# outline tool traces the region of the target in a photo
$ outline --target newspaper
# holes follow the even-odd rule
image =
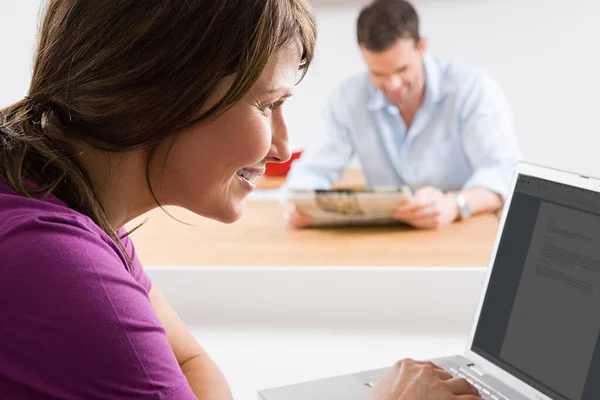
[[[409,187],[395,188],[353,189],[336,189],[322,190],[288,189],[287,200],[295,204],[298,209],[312,217],[311,226],[364,225],[396,223],[392,217],[397,207],[403,203],[412,201],[412,192]]]

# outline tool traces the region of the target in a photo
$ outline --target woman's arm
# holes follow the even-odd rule
[[[198,399],[207,400],[232,400],[232,394],[227,382],[220,370],[192,335],[162,294],[153,286],[150,291],[150,298],[153,308],[166,332],[168,340],[179,364],[191,388]]]

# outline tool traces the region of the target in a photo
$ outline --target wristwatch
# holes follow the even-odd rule
[[[458,206],[459,214],[460,219],[466,219],[470,217],[471,216],[471,212],[468,204],[465,197],[460,193],[456,193],[456,201]]]

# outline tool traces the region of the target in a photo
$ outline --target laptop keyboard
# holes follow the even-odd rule
[[[452,376],[456,377],[460,377],[465,379],[479,391],[480,395],[483,400],[506,400],[505,398],[495,393],[488,387],[484,385],[479,382],[472,379],[471,377],[460,370],[452,367],[447,370]],[[370,387],[374,387],[378,382],[369,382],[364,385]]]
[[[465,379],[479,391],[480,395],[483,400],[505,400],[505,398],[495,393],[488,387],[484,385],[479,382],[474,380],[468,375],[463,372],[459,369],[451,367],[448,370],[449,373],[455,377],[460,377]]]

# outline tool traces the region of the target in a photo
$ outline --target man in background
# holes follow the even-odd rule
[[[326,189],[337,183],[354,155],[358,156],[368,186],[409,186],[415,194],[414,201],[397,209],[394,218],[418,228],[429,229],[442,227],[475,214],[497,210],[501,207],[508,190],[513,169],[521,154],[514,132],[511,107],[498,85],[488,76],[465,65],[447,61],[428,53],[426,39],[420,36],[418,14],[409,2],[402,0],[376,0],[361,11],[357,23],[357,38],[368,71],[348,79],[333,92],[325,113],[324,126],[298,161],[294,163],[283,188]],[[310,225],[311,219],[290,203],[284,208],[287,227],[300,228]]]

